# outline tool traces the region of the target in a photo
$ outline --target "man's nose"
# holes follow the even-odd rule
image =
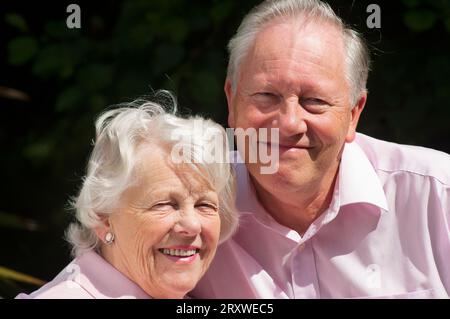
[[[173,229],[177,233],[181,235],[188,236],[195,236],[201,232],[201,223],[199,217],[196,213],[194,207],[189,209],[185,209],[180,212],[178,219]]]
[[[279,115],[279,126],[280,134],[284,136],[289,137],[305,133],[307,130],[307,126],[305,122],[305,111],[299,103],[297,98],[293,98],[286,101],[283,106],[280,110]]]

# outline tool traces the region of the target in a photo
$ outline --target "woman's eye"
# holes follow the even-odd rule
[[[211,203],[201,203],[195,206],[202,211],[211,212],[217,212],[218,209],[217,206]]]
[[[177,209],[177,205],[175,203],[169,202],[164,202],[162,203],[158,203],[152,206],[153,211],[154,210],[158,210],[165,211],[170,210]]]

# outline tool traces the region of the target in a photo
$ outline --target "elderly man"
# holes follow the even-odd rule
[[[450,156],[434,150],[385,142],[357,133],[356,127],[367,98],[366,84],[369,67],[369,53],[363,39],[355,32],[345,26],[328,5],[318,0],[282,0],[263,2],[245,17],[237,33],[229,43],[230,58],[225,88],[229,109],[229,125],[235,128],[279,128],[279,141],[260,141],[279,148],[278,170],[273,174],[261,174],[261,163],[237,164],[238,190],[237,206],[241,215],[241,225],[234,237],[221,246],[207,274],[197,287],[193,296],[206,298],[448,298],[450,290]]]

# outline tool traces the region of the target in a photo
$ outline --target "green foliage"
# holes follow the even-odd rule
[[[448,26],[450,17],[450,2],[446,0],[403,0],[403,2],[406,6],[408,8],[404,14],[403,19],[406,26],[411,30],[415,32],[421,32],[431,30],[438,22],[442,22],[448,32],[450,33],[450,27]]]
[[[404,20],[406,25],[412,30],[418,32],[427,30],[431,29],[434,25],[437,19],[437,17],[435,13],[431,11],[426,11],[412,10],[405,13]]]
[[[408,7],[413,8],[418,6],[421,2],[421,0],[402,0],[404,4]]]
[[[20,15],[15,13],[5,14],[5,20],[7,23],[8,24],[14,27],[23,32],[24,32],[28,31],[28,27],[26,22],[24,18]]]
[[[9,57],[8,62],[14,65],[20,65],[25,63],[32,59],[38,50],[38,45],[35,39],[30,37],[22,36],[23,37],[18,37],[12,40],[8,45],[8,53]]]

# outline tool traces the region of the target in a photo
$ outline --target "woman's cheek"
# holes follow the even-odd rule
[[[203,228],[205,233],[205,237],[207,237],[208,245],[213,246],[208,248],[211,250],[215,250],[219,239],[221,222],[220,217],[217,215],[206,221]]]

